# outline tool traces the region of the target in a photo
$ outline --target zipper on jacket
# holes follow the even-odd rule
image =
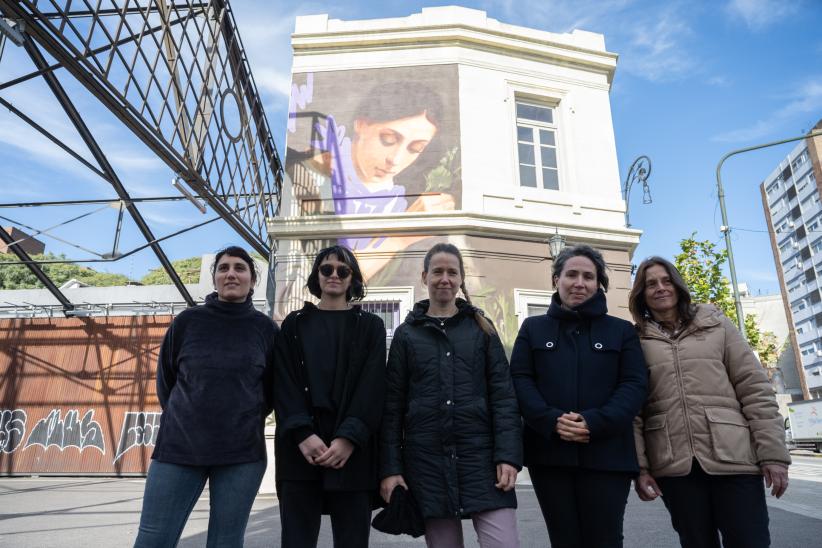
[[[688,410],[686,395],[684,389],[684,383],[681,371],[678,350],[678,344],[672,341],[671,344],[674,356],[674,363],[676,374],[677,376],[683,411],[683,416],[688,436],[689,445],[691,452],[691,458],[695,457],[696,453],[695,453],[693,437]]]

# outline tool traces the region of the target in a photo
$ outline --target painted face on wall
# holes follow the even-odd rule
[[[428,270],[422,273],[423,284],[427,287],[430,301],[445,306],[454,302],[463,280],[460,271],[459,258],[451,253],[441,252],[434,254],[431,258]]]
[[[248,296],[253,284],[253,274],[248,265],[242,258],[230,256],[226,254],[221,257],[216,267],[213,281],[220,301],[231,302],[244,302]]]
[[[356,135],[352,143],[352,160],[358,176],[363,183],[389,181],[415,161],[430,143],[437,131],[437,127],[427,119],[424,112],[418,115],[385,122],[372,122],[362,119],[356,119],[354,126]]]
[[[657,264],[649,267],[645,271],[645,281],[644,298],[647,306],[654,316],[658,317],[662,316],[675,309],[678,303],[678,295],[667,271],[662,265]]]
[[[559,275],[554,280],[561,302],[568,307],[574,307],[584,302],[596,293],[599,285],[595,265],[591,260],[583,256],[575,256],[568,259]]]
[[[350,287],[352,279],[352,269],[344,262],[340,261],[338,257],[332,254],[323,259],[318,268],[318,283],[323,296],[334,297],[344,296]]]

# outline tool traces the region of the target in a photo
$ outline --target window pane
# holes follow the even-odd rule
[[[543,145],[548,145],[555,146],[555,135],[553,131],[549,130],[542,130],[542,128],[539,132],[540,137],[540,143]]]
[[[534,304],[527,304],[527,313],[528,317],[543,315],[547,313],[549,307],[548,305]]]
[[[520,177],[520,185],[528,187],[537,187],[536,174],[536,168],[533,166],[522,165],[522,163],[519,167]]]
[[[529,142],[529,143],[533,142],[533,131],[531,128],[522,126],[517,126],[517,137],[518,141]]]
[[[559,190],[558,177],[558,173],[556,169],[546,168],[542,169],[543,181],[543,187],[547,189]]]
[[[542,167],[546,167],[557,168],[556,149],[551,147],[540,147],[541,155]]]
[[[518,102],[516,105],[517,117],[523,119],[532,120],[545,123],[553,123],[553,113],[551,108],[533,105],[524,104]]]
[[[525,164],[535,165],[535,161],[534,148],[532,145],[524,144],[518,144],[519,160],[520,163]]]

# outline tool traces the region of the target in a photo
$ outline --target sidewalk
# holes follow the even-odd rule
[[[12,546],[16,548],[85,548],[124,547],[132,545],[135,538],[144,487],[144,479],[80,478],[0,478],[0,546]],[[796,499],[795,503],[804,503],[804,514],[791,511],[791,491],[776,505],[769,500],[773,546],[777,548],[807,548],[818,545],[822,534],[822,519],[811,517],[809,509],[817,504],[817,493],[822,493],[822,483],[795,481],[792,487],[796,497],[804,490],[814,499]],[[625,548],[677,548],[679,544],[663,505],[660,501],[642,504],[632,491],[629,496],[625,522]],[[279,519],[276,496],[260,495],[255,502],[246,535],[246,548],[279,547]],[[548,547],[547,533],[533,492],[528,485],[519,485],[517,489],[520,508],[517,512],[522,548]],[[190,548],[205,546],[208,517],[207,490],[198,502],[184,531],[180,546]],[[372,531],[371,547],[423,547],[424,540],[385,535]],[[330,525],[325,518],[318,546],[328,547],[332,546]],[[475,538],[468,519],[464,524],[466,547],[476,547]]]

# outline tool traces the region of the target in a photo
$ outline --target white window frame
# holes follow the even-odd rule
[[[564,170],[562,158],[563,146],[560,133],[561,121],[561,116],[558,99],[550,97],[537,97],[533,95],[514,92],[513,97],[513,142],[515,179],[519,188],[531,189],[535,191],[564,191],[563,176]],[[539,131],[533,131],[534,137],[533,146],[537,187],[523,185],[520,176],[520,166],[518,128],[521,125],[537,130],[544,129],[552,131],[554,135],[554,147],[556,159],[557,189],[546,188],[543,180],[539,136]],[[521,103],[527,105],[552,109],[552,120],[550,124],[528,119],[522,119],[517,116],[517,106]]]
[[[412,310],[414,303],[414,286],[392,286],[376,287],[368,286],[366,296],[361,302],[387,302],[398,301],[400,304],[400,324],[408,313]]]
[[[529,303],[531,305],[550,306],[552,295],[556,292],[552,290],[526,289],[518,288],[514,288],[515,315],[517,316],[518,326],[521,326],[524,321],[528,316],[527,312]]]

